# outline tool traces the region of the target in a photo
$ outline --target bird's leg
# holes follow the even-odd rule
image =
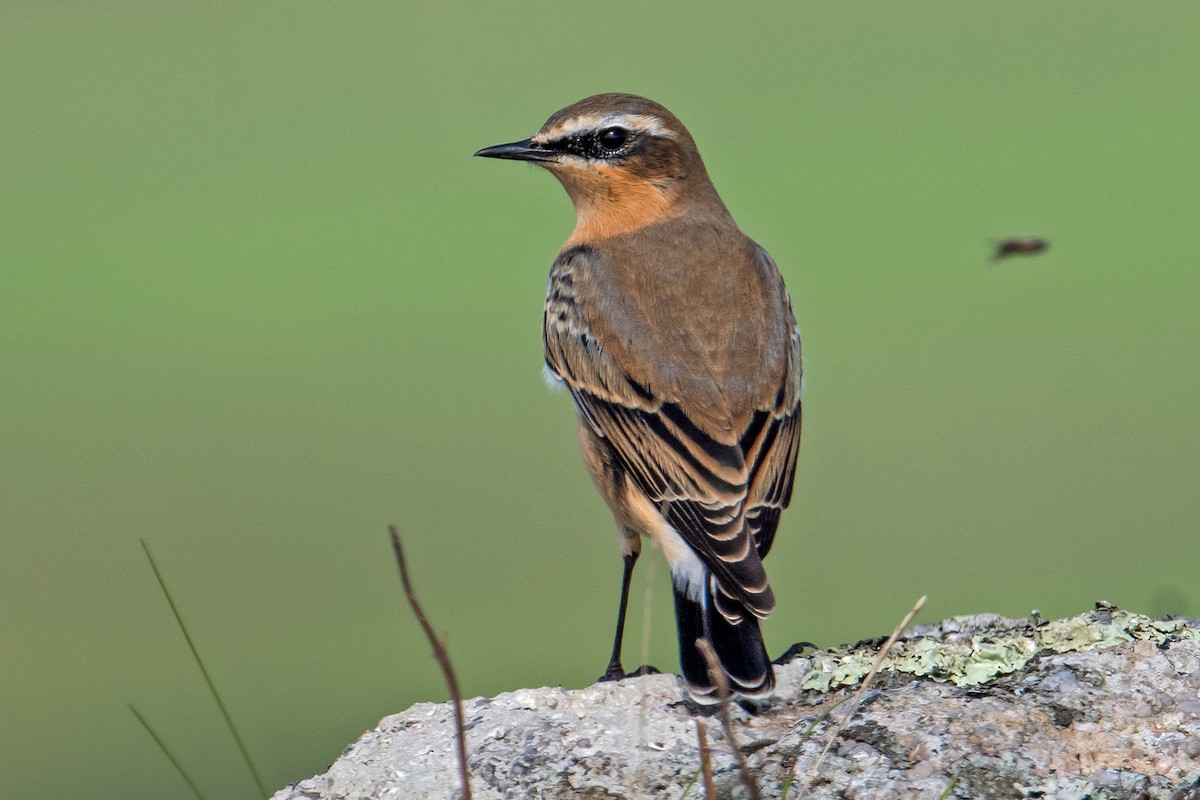
[[[814,643],[804,641],[793,644],[782,654],[771,663],[775,665],[785,665],[789,663],[793,660],[802,656],[803,650],[807,648],[815,651],[819,649]]]
[[[605,673],[600,677],[600,681],[620,680],[626,676],[621,663],[621,655],[623,635],[630,584],[633,570],[639,555],[639,549],[634,549],[623,556],[624,564],[619,609],[611,658]]]

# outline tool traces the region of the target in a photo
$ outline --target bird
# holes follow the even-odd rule
[[[609,663],[600,681],[624,678],[621,649],[630,582],[644,536],[660,549],[670,565],[682,677],[693,701],[707,706],[721,701],[720,676],[710,674],[698,640],[711,644],[730,694],[740,701],[758,702],[772,695],[776,680],[759,625],[777,605],[762,562],[772,547],[782,512],[791,501],[801,430],[802,353],[800,337],[787,287],[772,257],[740,229],[714,187],[693,138],[681,121],[661,104],[634,94],[606,93],[585,98],[554,113],[532,138],[480,149],[475,156],[530,162],[546,169],[562,184],[574,205],[576,224],[551,266],[543,317],[544,369],[550,382],[566,386],[574,402],[579,443],[588,472],[615,519],[623,562],[616,631]]]
[[[1013,255],[1034,255],[1044,252],[1049,246],[1048,241],[1042,238],[1033,236],[1017,236],[1004,239],[997,242],[993,258],[995,262]]]

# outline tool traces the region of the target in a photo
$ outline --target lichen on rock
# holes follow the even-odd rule
[[[765,798],[778,798],[786,784],[792,799],[804,777],[814,778],[806,796],[817,800],[907,797],[1197,800],[1200,796],[1200,628],[1195,620],[1152,619],[1099,603],[1094,611],[1061,621],[1017,620],[986,614],[916,627],[895,645],[862,702],[821,758],[851,704],[846,701],[876,660],[882,639],[820,652],[779,666],[776,699],[755,714],[734,706],[735,734]],[[693,783],[700,764],[694,717],[674,676],[654,675],[575,689],[529,689],[466,701],[468,760],[474,796],[480,800],[511,798],[679,799],[692,783],[688,800],[701,800],[704,791]],[[388,718],[349,747],[325,774],[301,781],[277,793],[275,800],[338,800],[358,798],[451,800],[459,794],[451,705],[423,703]],[[709,726],[717,797],[746,798],[733,757],[718,724]]]
[[[1021,669],[1037,654],[1046,651],[1062,653],[1114,646],[1137,641],[1147,641],[1158,644],[1173,638],[1197,638],[1197,629],[1181,619],[1157,620],[1100,603],[1092,614],[1051,621],[1036,625],[1025,620],[1010,620],[994,615],[955,618],[930,626],[919,626],[908,636],[899,640],[881,666],[881,672],[901,672],[964,686],[978,685]],[[814,656],[812,670],[802,678],[802,689],[820,691],[856,684],[869,673],[875,659],[875,651],[855,645],[836,648]]]

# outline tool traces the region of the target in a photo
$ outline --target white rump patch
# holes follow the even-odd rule
[[[672,580],[675,587],[680,590],[691,600],[699,604],[703,604],[704,591],[708,576],[706,568],[692,549],[684,543],[677,531],[668,524],[664,524],[665,533],[677,540],[673,556],[668,556],[671,568]]]
[[[703,563],[674,527],[666,520],[650,500],[638,489],[626,474],[626,498],[630,512],[640,524],[641,532],[645,533],[662,552],[671,569],[673,584],[690,599],[702,604],[708,572]]]

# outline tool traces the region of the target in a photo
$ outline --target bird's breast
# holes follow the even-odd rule
[[[577,224],[563,248],[609,239],[630,233],[676,216],[681,210],[675,206],[673,192],[619,167],[597,163],[584,166],[572,163],[554,164],[550,169],[561,182],[571,198],[576,212]]]

